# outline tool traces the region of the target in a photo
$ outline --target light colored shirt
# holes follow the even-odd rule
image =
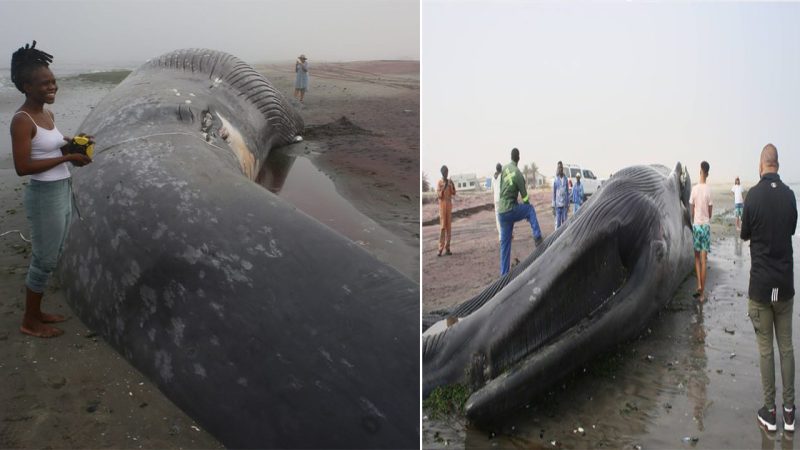
[[[572,202],[578,206],[582,205],[584,196],[584,191],[583,184],[576,182],[573,188],[572,195]]]
[[[298,60],[296,62],[296,66],[295,70],[296,72],[295,89],[308,89],[308,62],[302,62]]]
[[[493,199],[495,207],[495,210],[497,210],[500,200],[500,193],[501,175],[496,176],[498,177],[493,177],[491,182],[491,186],[493,191]]]
[[[36,133],[31,142],[31,160],[38,160],[63,157],[60,147],[66,143],[63,139],[64,137],[53,123],[53,129],[47,129],[38,125],[29,114],[23,111],[20,111],[15,114],[24,114],[33,122],[37,129]],[[66,162],[64,162],[53,167],[43,172],[30,175],[31,180],[44,181],[55,181],[65,179],[70,177],[70,172]]]
[[[704,183],[697,183],[692,189],[689,202],[693,209],[694,213],[694,220],[693,224],[697,225],[710,224],[710,219],[709,212],[708,210],[709,206],[713,206],[710,187]]]
[[[731,190],[734,194],[735,199],[734,203],[737,204],[742,204],[745,202],[743,201],[742,186],[740,185],[734,185]]]
[[[554,181],[553,188],[553,206],[558,208],[567,207],[569,203],[570,194],[569,191],[568,180],[565,176],[561,177],[556,176]]]

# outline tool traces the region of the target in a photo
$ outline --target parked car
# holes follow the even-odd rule
[[[584,194],[588,197],[596,192],[600,185],[600,181],[592,171],[586,168],[576,164],[563,164],[565,174],[569,179],[570,189],[576,183],[576,176],[579,172],[581,175],[581,182],[584,188]]]

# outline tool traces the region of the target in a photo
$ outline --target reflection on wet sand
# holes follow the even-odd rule
[[[737,232],[737,237],[733,239],[735,242],[734,255],[740,257],[742,256],[742,245],[743,241],[742,240],[738,238],[738,230]]]
[[[690,350],[688,363],[693,372],[690,376],[688,382],[688,395],[694,406],[694,419],[697,423],[697,430],[701,432],[704,431],[703,418],[707,409],[711,404],[707,398],[707,388],[709,379],[706,373],[707,361],[705,348],[706,344],[706,331],[704,327],[703,312],[703,304],[698,302],[690,331],[692,339],[690,346]]]
[[[346,199],[338,193],[332,180],[324,173],[315,167],[311,159],[303,155],[298,155],[294,145],[271,151],[267,159],[259,171],[256,182],[293,205],[300,210],[353,241],[378,258],[412,279],[418,279],[418,249],[405,245],[401,239],[362,213]]]
[[[256,178],[256,182],[275,194],[279,194],[283,187],[294,162],[297,157],[286,151],[279,150],[270,152],[259,173]]]

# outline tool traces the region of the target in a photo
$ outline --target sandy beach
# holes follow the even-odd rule
[[[62,326],[65,336],[49,340],[36,339],[18,333],[24,305],[24,280],[30,256],[30,246],[15,231],[0,237],[0,406],[0,448],[220,448],[221,444],[169,401],[158,389],[69,311],[55,279],[46,291],[43,310],[72,316]],[[419,62],[367,62],[319,64],[312,74],[311,86],[304,105],[297,105],[309,131],[303,146],[292,150],[300,157],[308,159],[332,181],[336,191],[392,238],[376,249],[376,256],[418,282],[418,254],[419,66]],[[121,79],[119,75],[100,79],[62,78],[56,103],[52,107],[60,130],[66,134],[74,134],[88,111]],[[0,141],[0,233],[17,229],[28,238],[28,224],[22,204],[22,192],[27,179],[16,176],[10,156],[10,139],[5,132]],[[258,67],[289,99],[292,95],[293,64]],[[23,100],[19,92],[0,91],[0,127],[7,130],[12,114]],[[363,244],[371,251],[370,241]]]
[[[758,356],[752,324],[746,314],[750,262],[749,245],[737,238],[732,215],[733,200],[729,184],[713,185],[715,210],[712,226],[712,242],[707,280],[708,300],[701,306],[691,295],[696,285],[695,275],[689,274],[672,299],[638,338],[598,357],[493,429],[481,429],[468,424],[461,417],[429,418],[430,411],[423,411],[423,444],[425,448],[722,448],[793,448],[792,434],[762,432],[756,422],[756,412],[762,401]],[[491,213],[484,212],[454,220],[454,255],[447,260],[435,257],[433,235],[438,236],[438,226],[426,226],[423,231],[424,311],[451,306],[471,296],[486,283],[467,281],[465,266],[478,278],[492,280],[496,275],[498,253]],[[446,280],[447,287],[437,286],[428,280]],[[523,232],[523,245],[532,245],[532,239]],[[794,329],[800,326],[800,316],[795,314]],[[470,262],[454,262],[469,255]],[[514,249],[520,246],[515,233]]]
[[[422,258],[423,262],[423,313],[456,305],[483,290],[486,286],[499,277],[499,237],[496,225],[491,191],[459,192],[454,199],[451,248],[453,255],[437,257],[440,229],[438,223],[438,208],[434,194],[429,193],[424,197],[422,214],[423,230]],[[555,224],[551,206],[552,191],[548,189],[536,189],[529,192],[542,233],[546,237],[554,232]],[[518,222],[515,226],[511,254],[512,265],[528,256],[535,247],[531,231],[527,222]]]

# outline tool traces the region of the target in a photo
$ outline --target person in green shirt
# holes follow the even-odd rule
[[[516,147],[511,150],[511,162],[505,165],[500,176],[500,199],[497,209],[497,213],[500,224],[500,271],[501,275],[507,274],[510,268],[511,242],[514,223],[526,219],[530,224],[535,242],[539,244],[542,240],[542,235],[536,215],[535,208],[530,204],[524,177],[518,168],[519,151]],[[522,203],[517,203],[520,196]]]

